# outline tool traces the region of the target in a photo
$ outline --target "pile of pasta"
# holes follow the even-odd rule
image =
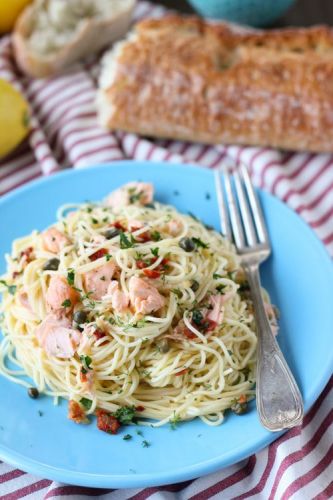
[[[1,345],[0,372],[15,382],[31,388],[32,383],[23,376],[28,375],[39,392],[70,400],[70,417],[77,421],[84,421],[87,415],[102,411],[112,416],[123,407],[133,409],[133,414],[143,419],[152,419],[155,426],[199,417],[208,424],[217,425],[223,421],[225,410],[232,408],[239,414],[254,394],[257,337],[248,286],[233,246],[217,232],[190,215],[181,214],[173,207],[153,201],[153,188],[150,184],[133,182],[121,187],[102,202],[62,206],[58,212],[58,222],[41,233],[37,231],[13,242],[12,254],[7,257],[7,273],[1,278],[3,340]]]

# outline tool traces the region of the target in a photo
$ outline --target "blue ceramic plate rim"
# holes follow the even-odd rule
[[[76,471],[70,471],[31,459],[27,456],[12,450],[8,447],[0,444],[0,458],[6,462],[16,467],[21,468],[30,473],[61,482],[85,486],[107,488],[121,488],[153,486],[183,481],[210,473],[237,462],[260,450],[278,438],[282,433],[265,434],[254,443],[244,443],[241,447],[232,449],[229,453],[224,452],[219,457],[182,468],[181,470],[169,470],[154,477],[150,474],[106,474],[84,473]],[[213,174],[208,169],[192,165],[172,164],[164,162],[134,162],[130,160],[92,166],[81,170],[69,169],[56,174],[51,177],[45,177],[31,182],[4,196],[0,200],[0,208],[7,203],[12,203],[23,194],[37,188],[44,189],[56,179],[68,177],[69,178],[79,176],[87,172],[116,168],[138,165],[146,169],[153,168],[183,169],[187,176],[192,171],[205,172],[207,176]],[[325,248],[313,231],[297,214],[279,200],[267,193],[259,191],[262,198],[267,198],[289,217],[293,217],[296,224],[301,225],[314,246],[315,244],[322,261],[322,265],[326,266],[327,272],[333,277],[333,268],[331,260]],[[321,377],[309,392],[305,406],[305,411],[309,410],[327,383],[331,375],[333,367],[333,352],[326,362]]]

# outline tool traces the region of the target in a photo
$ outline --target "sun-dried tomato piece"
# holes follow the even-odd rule
[[[101,248],[91,255],[89,258],[92,261],[94,261],[108,254],[108,250],[104,248]]]
[[[68,418],[72,420],[77,423],[81,423],[87,421],[86,415],[84,410],[80,405],[79,403],[73,400],[70,400],[68,406]]]
[[[99,430],[112,434],[116,434],[119,429],[121,425],[117,418],[111,415],[111,414],[104,410],[100,409],[99,408],[96,412],[97,420],[97,426]]]

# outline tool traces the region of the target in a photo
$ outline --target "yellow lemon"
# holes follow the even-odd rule
[[[18,16],[27,4],[31,3],[31,0],[0,0],[0,33],[2,34],[11,31],[14,26],[16,20]]]
[[[7,81],[0,79],[0,157],[4,156],[12,150],[22,141],[29,131],[29,125],[28,104],[18,91],[7,82]]]

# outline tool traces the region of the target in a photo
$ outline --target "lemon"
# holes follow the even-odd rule
[[[16,20],[18,16],[27,4],[31,3],[31,0],[0,0],[0,33],[2,34],[11,31],[14,26]]]
[[[27,134],[29,130],[28,109],[28,104],[18,91],[7,82],[7,81],[0,79],[0,157],[4,156],[17,146],[24,138]]]

